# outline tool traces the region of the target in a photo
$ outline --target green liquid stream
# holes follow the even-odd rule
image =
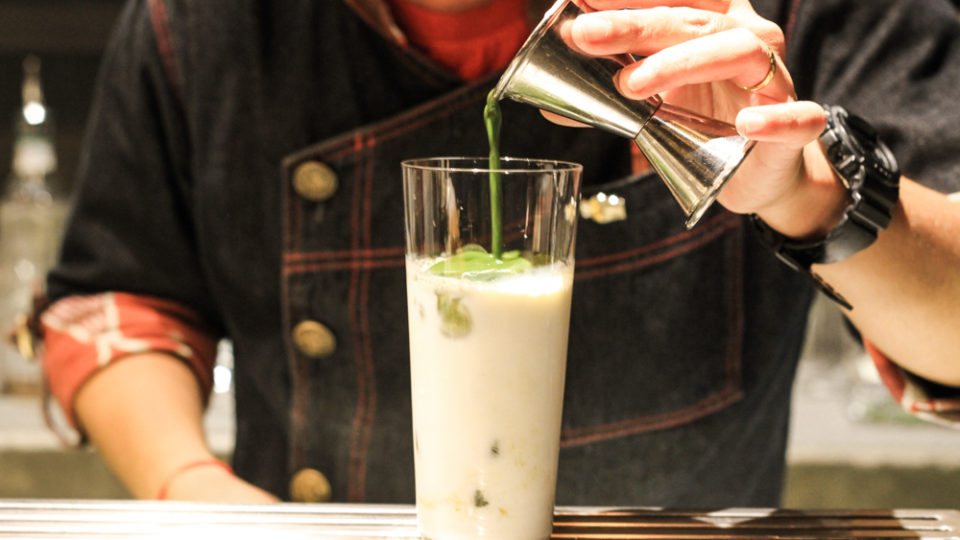
[[[501,184],[500,163],[499,147],[502,118],[498,100],[494,97],[494,89],[487,96],[483,114],[489,145],[489,169],[491,224],[491,251],[494,258],[498,260],[502,260],[502,199]]]
[[[506,275],[519,273],[535,265],[518,251],[503,252],[502,229],[502,176],[499,171],[501,162],[499,153],[500,131],[502,120],[499,104],[492,91],[488,94],[483,113],[489,144],[489,179],[491,226],[491,249],[488,253],[482,246],[474,244],[465,245],[455,254],[431,265],[429,271],[433,274],[477,281],[490,281]]]

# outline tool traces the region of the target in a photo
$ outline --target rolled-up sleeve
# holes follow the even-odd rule
[[[865,348],[878,370],[881,380],[904,410],[920,418],[960,429],[960,388],[941,385],[920,377],[904,369],[892,361],[869,341],[864,341]]]
[[[196,378],[204,400],[208,399],[212,386],[217,341],[210,332],[204,331],[204,325],[196,314],[178,303],[156,298],[120,293],[110,292],[92,295],[68,297],[57,302],[45,311],[41,317],[44,339],[44,373],[51,393],[56,399],[73,427],[77,427],[73,409],[73,402],[78,391],[91,376],[112,363],[138,353],[155,352],[165,353],[186,363]]]

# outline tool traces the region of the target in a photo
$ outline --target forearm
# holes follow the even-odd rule
[[[187,365],[173,357],[160,353],[145,353],[117,360],[95,374],[81,387],[76,396],[74,409],[81,426],[108,464],[132,494],[138,498],[153,498],[173,473],[185,464],[213,457],[205,444],[202,420],[203,410],[202,396],[195,377]]]
[[[840,222],[853,199],[834,171],[819,141],[830,121],[830,135],[838,141],[859,136],[869,142],[869,130],[853,129],[847,114],[811,101],[800,101],[785,59],[788,47],[783,29],[758,15],[749,2],[681,2],[686,9],[651,9],[657,1],[606,2],[587,0],[598,11],[581,15],[567,30],[577,50],[599,57],[627,52],[643,58],[620,69],[616,79],[618,90],[628,99],[645,99],[658,93],[670,103],[736,124],[739,134],[757,142],[716,200],[734,213],[755,214],[779,235],[811,245],[826,236]],[[845,260],[812,268],[855,307],[849,317],[868,338],[897,365],[941,383],[960,386],[960,306],[960,211],[945,198],[904,179],[893,221],[879,236],[879,240]],[[917,66],[939,62],[924,74],[932,88],[944,89],[956,86],[957,74],[940,68],[942,58],[932,53],[922,60],[919,49],[931,51],[929,36],[905,37],[900,33],[863,28],[864,34],[895,50],[903,40],[917,53],[911,60]],[[843,81],[879,81],[878,71],[858,71],[871,63],[830,60],[812,55],[810,67],[822,60],[823,78],[801,69],[815,88],[831,76]],[[888,85],[843,84],[818,88],[866,108]],[[942,155],[946,147],[936,131],[953,127],[949,121],[923,132],[932,141],[929,156]],[[908,137],[920,116],[906,114],[899,138]],[[912,80],[909,88],[893,89],[891,102],[899,102],[916,89]],[[955,42],[956,31],[937,30],[944,46]],[[943,105],[945,120],[955,114],[952,104],[934,99],[931,104]],[[689,8],[697,10],[698,24],[691,24]],[[913,19],[896,17],[888,20],[913,23]]]
[[[860,331],[891,359],[906,369],[931,380],[960,387],[960,249],[960,206],[943,195],[903,178],[901,183],[900,200],[889,226],[873,245],[843,261],[826,265],[816,265],[812,268],[855,306],[847,315]]]
[[[960,331],[960,224],[960,206],[943,195],[902,177],[899,200],[892,213],[892,221],[873,244],[842,261],[816,265],[811,268],[855,308],[846,314],[867,339],[899,366],[924,377],[947,385],[960,386]],[[797,180],[785,183],[778,196],[762,198],[767,204],[756,204],[756,190],[776,188],[777,182],[753,182],[734,186],[739,190],[721,194],[721,198],[729,197],[744,206],[729,205],[735,211],[754,212],[771,227],[789,237],[805,240],[822,239],[838,222],[851,201],[846,189],[830,166],[817,140],[805,144],[797,163]],[[812,109],[807,124],[812,128],[789,132],[800,140],[823,129]],[[789,177],[789,168],[775,171]],[[766,170],[760,177],[778,177]],[[777,149],[763,148],[763,152],[774,153]]]

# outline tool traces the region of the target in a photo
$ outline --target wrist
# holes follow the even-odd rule
[[[778,258],[816,283],[818,287],[839,303],[852,310],[850,304],[811,270],[812,265],[842,261],[872,245],[881,231],[889,225],[899,197],[900,172],[895,158],[890,150],[880,139],[877,131],[864,120],[837,106],[824,106],[828,125],[819,138],[823,151],[820,155],[828,162],[850,199],[837,222],[824,234],[817,227],[804,229],[796,228],[778,231],[771,227],[784,227],[784,221],[777,221],[776,213],[767,214],[767,219],[774,220],[774,224],[765,223],[763,217],[754,215],[752,221],[759,235],[760,241],[772,249]],[[829,213],[832,188],[821,174],[816,155],[808,146],[804,154],[804,170],[814,171],[809,186],[822,186],[826,191],[819,205],[812,206],[811,212],[819,213],[820,221],[807,221],[822,224],[831,222],[821,218]],[[795,211],[799,207],[795,202],[792,207]],[[792,239],[788,234],[798,235]]]
[[[851,201],[849,191],[840,180],[831,166],[818,143],[814,141],[803,149],[800,177],[793,190],[755,213],[769,226],[783,235],[798,240],[811,240],[823,238],[839,223]]]
[[[230,466],[217,458],[209,457],[187,462],[179,466],[168,474],[158,490],[155,498],[158,500],[165,500],[178,497],[171,497],[171,493],[190,481],[192,477],[199,475],[207,476],[212,475],[227,475],[231,477],[236,476]]]

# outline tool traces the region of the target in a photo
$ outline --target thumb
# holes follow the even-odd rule
[[[800,101],[744,108],[738,114],[735,122],[737,130],[743,136],[756,141],[779,143],[794,152],[817,138],[826,126],[826,115],[821,105],[810,101]]]

